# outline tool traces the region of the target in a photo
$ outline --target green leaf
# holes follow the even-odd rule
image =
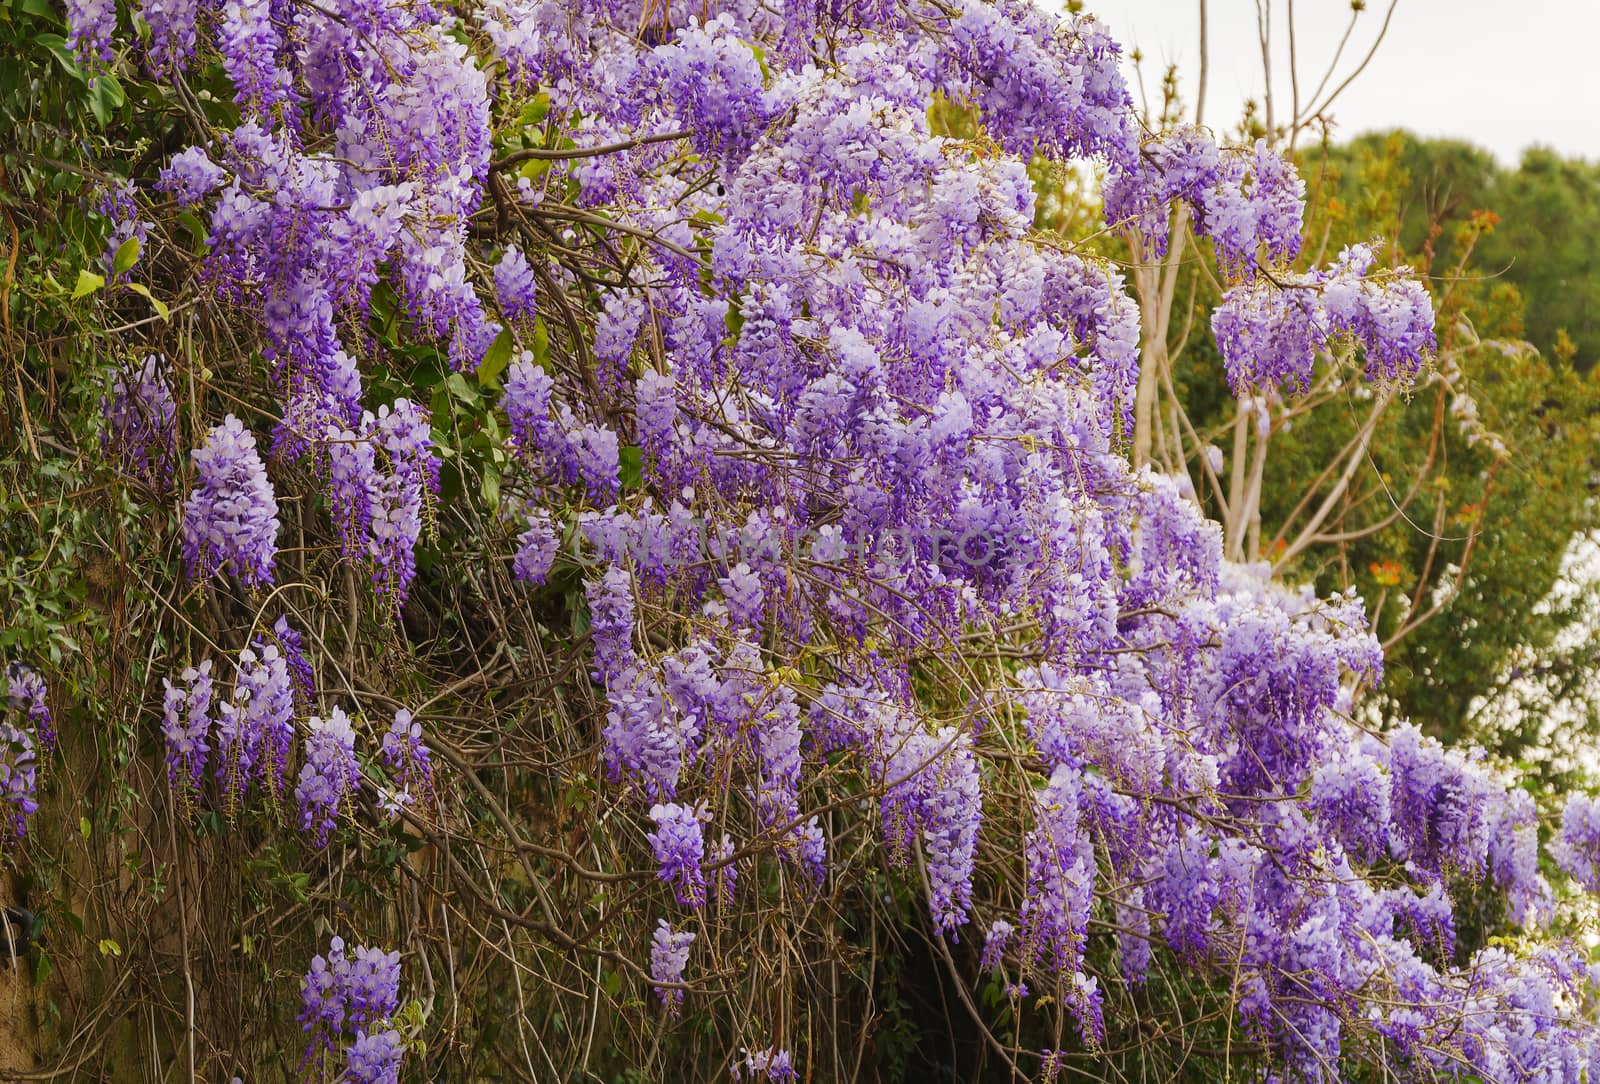
[[[492,508],[498,507],[500,495],[500,473],[491,466],[485,465],[482,469],[480,487],[481,494],[485,502]]]
[[[462,402],[469,405],[476,405],[480,399],[479,393],[468,384],[464,375],[458,372],[451,372],[446,381],[446,385],[453,396]]]
[[[85,816],[81,816],[79,820],[79,827],[82,838],[88,840],[92,833],[92,822]]]
[[[638,489],[642,484],[643,449],[638,446],[630,445],[619,448],[619,473],[622,486],[626,489]]]
[[[104,286],[105,281],[104,277],[87,270],[80,270],[77,281],[72,294],[72,300],[78,300],[98,290]]]
[[[542,318],[536,318],[534,323],[533,352],[535,360],[541,367],[548,368],[549,340],[548,330]]]
[[[56,25],[62,25],[62,17],[47,0],[14,0],[13,9],[46,20]]]
[[[508,329],[503,329],[488,349],[478,367],[477,373],[480,383],[489,388],[496,389],[500,387],[499,378],[508,365],[512,354],[513,345],[511,333]]]
[[[753,42],[747,41],[741,41],[753,54],[763,75],[763,81],[771,82],[771,73],[768,64],[765,51],[759,46]]]
[[[132,291],[144,297],[149,301],[163,321],[170,320],[170,309],[164,302],[154,296],[145,284],[137,283],[129,283],[128,288]]]
[[[139,239],[135,237],[130,237],[118,247],[113,260],[113,269],[116,274],[124,274],[132,268],[139,258],[141,247]]]
[[[93,80],[89,94],[89,106],[102,127],[109,124],[113,114],[122,107],[126,100],[125,94],[119,81],[111,74],[100,74]]]
[[[122,954],[122,949],[118,942],[113,939],[101,939],[98,943],[98,950],[104,956],[111,956],[120,957]]]
[[[548,93],[541,91],[524,107],[518,119],[518,124],[524,127],[536,125],[542,122],[547,114],[550,106],[550,99]]]
[[[67,45],[65,37],[54,33],[39,34],[35,39],[38,44],[42,45],[53,54],[60,65],[67,74],[81,82],[87,82],[86,78],[78,64],[75,54]]]
[[[209,247],[208,242],[208,232],[205,226],[198,216],[193,211],[184,211],[178,215],[178,222],[191,236],[194,240],[194,254],[203,255]]]

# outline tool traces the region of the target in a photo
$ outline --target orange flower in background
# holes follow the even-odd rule
[[[1401,579],[1401,566],[1393,560],[1385,560],[1381,562],[1372,562],[1369,566],[1369,570],[1379,585],[1387,587],[1398,586]]]

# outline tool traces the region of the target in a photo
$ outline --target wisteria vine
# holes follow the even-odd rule
[[[1405,383],[1430,362],[1434,312],[1425,286],[1356,245],[1321,267],[1300,264],[1304,190],[1294,165],[1266,143],[1227,148],[1195,128],[1142,139],[1106,28],[1020,0],[717,6],[626,0],[491,0],[483,4],[143,3],[141,38],[119,36],[128,14],[101,0],[70,0],[71,44],[88,65],[136,64],[161,79],[218,58],[234,89],[239,123],[168,155],[154,183],[108,194],[109,258],[162,214],[195,214],[207,233],[197,281],[260,344],[264,395],[204,401],[181,428],[170,359],[148,356],[113,376],[103,402],[104,440],[123,476],[173,508],[189,583],[244,598],[276,620],[281,520],[291,500],[325,519],[333,559],[361,575],[386,622],[398,621],[419,580],[419,548],[437,522],[445,439],[379,329],[391,323],[495,401],[483,430],[498,469],[469,573],[505,578],[538,613],[564,598],[583,615],[572,647],[535,620],[516,628],[510,649],[575,650],[595,703],[587,759],[651,889],[601,957],[653,989],[663,1028],[695,1006],[724,954],[704,916],[760,909],[773,877],[800,901],[835,896],[868,872],[911,886],[933,942],[969,949],[1017,1006],[1062,1006],[1075,1023],[1027,1066],[1041,1075],[1107,1043],[1109,990],[1140,988],[1159,963],[1226,985],[1230,1017],[1276,1080],[1335,1079],[1346,1061],[1495,1080],[1579,1080],[1600,1070],[1593,976],[1574,946],[1536,936],[1556,912],[1531,799],[1482,758],[1445,749],[1410,726],[1375,735],[1357,724],[1360,696],[1381,678],[1382,654],[1353,595],[1322,598],[1225,559],[1185,480],[1131,467],[1125,454],[1140,363],[1140,312],[1110,261],[1034,233],[1029,157],[1093,161],[1106,172],[1106,219],[1145,253],[1162,253],[1181,206],[1231,287],[1212,324],[1235,393],[1306,386],[1318,365],[1354,365],[1370,382]],[[294,625],[249,628],[235,664],[204,651],[173,663],[161,707],[168,779],[186,809],[262,810],[320,849],[358,846],[356,824],[432,822],[447,790],[467,785],[435,760],[426,710],[344,710],[355,690],[320,687]],[[309,1060],[345,1053],[344,1080],[398,1080],[399,957],[333,940],[302,983]],[[1471,885],[1500,897],[1529,940],[1457,958],[1455,898]],[[795,1080],[803,1054],[792,1018],[727,1048],[736,1079]],[[1584,889],[1600,890],[1600,813],[1574,797],[1551,856]],[[48,745],[48,710],[32,706],[1,769],[16,832],[34,809],[34,744]],[[939,135],[928,114],[936,100],[971,108],[975,137]],[[26,671],[11,676],[12,708],[44,704]]]

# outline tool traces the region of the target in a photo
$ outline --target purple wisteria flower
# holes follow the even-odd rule
[[[557,434],[551,419],[553,381],[548,372],[537,364],[531,351],[524,351],[509,365],[504,383],[502,403],[508,415],[513,447],[527,460],[537,463],[541,458],[556,454]]]
[[[180,207],[189,208],[208,197],[223,185],[227,172],[212,160],[204,147],[192,146],[173,156],[168,166],[161,171],[155,187],[174,196]]]
[[[544,583],[559,549],[560,541],[548,510],[536,509],[527,515],[525,528],[518,538],[517,551],[513,559],[513,574],[516,579],[530,585],[539,585]]]
[[[316,690],[314,676],[304,648],[302,636],[289,622],[287,616],[279,616],[273,627],[273,636],[286,662],[292,681],[296,703],[302,709],[310,705]]]
[[[289,99],[291,92],[291,75],[278,61],[278,55],[285,47],[284,39],[273,19],[271,0],[228,0],[222,5],[221,46],[224,69],[235,88],[235,100],[256,111],[265,112]]]
[[[294,739],[295,701],[290,663],[276,644],[257,640],[252,646],[241,651],[232,702],[221,705],[231,719],[226,726],[221,718],[217,730],[218,773],[231,799],[238,802],[250,781],[258,782],[274,804],[284,795]]]
[[[212,665],[209,659],[186,669],[180,675],[181,684],[176,686],[168,679],[164,679],[163,726],[169,783],[187,800],[193,796],[203,782],[211,746],[213,680],[211,676]]]
[[[731,1068],[731,1074],[736,1081],[753,1081],[793,1082],[799,1079],[789,1050],[773,1046],[759,1051],[743,1050],[743,1061],[736,1061]]]
[[[114,57],[113,47],[116,38],[117,16],[115,0],[68,0],[67,11],[69,26],[68,45],[84,62],[109,61]]]
[[[1435,349],[1434,312],[1426,289],[1405,271],[1380,276],[1372,272],[1376,254],[1370,245],[1356,245],[1345,249],[1329,267],[1304,274],[1287,273],[1277,282],[1255,279],[1232,288],[1213,313],[1212,327],[1235,392],[1270,386],[1308,386],[1316,356],[1345,340],[1361,348],[1367,379],[1393,382],[1413,377]]]
[[[192,579],[203,582],[223,571],[234,573],[248,587],[271,582],[279,527],[277,502],[251,433],[232,414],[211,430],[204,445],[192,453],[197,477],[183,512],[183,553]]]
[[[1560,828],[1550,852],[1561,868],[1588,891],[1600,893],[1600,802],[1586,794],[1573,794],[1568,797],[1562,816]]]
[[[387,1029],[370,1033],[360,1032],[347,1051],[345,1079],[352,1084],[397,1084],[404,1054],[404,1041],[397,1030]]]
[[[694,931],[675,931],[666,920],[661,919],[652,937],[649,971],[652,981],[657,984],[681,984],[691,947],[696,938]],[[682,990],[658,985],[657,992],[669,1016],[676,1016],[681,1007],[684,994]]]
[[[422,737],[422,727],[414,720],[411,711],[402,708],[397,711],[393,721],[383,737],[380,750],[384,763],[398,783],[399,791],[391,800],[407,805],[419,798],[427,800],[432,798],[434,781],[431,750]]]
[[[126,476],[158,492],[165,492],[171,484],[176,458],[176,404],[157,357],[147,356],[136,371],[119,370],[101,407],[106,425],[102,437],[102,448],[112,453]]]
[[[587,590],[590,612],[590,629],[593,646],[596,672],[608,683],[628,671],[633,654],[632,637],[634,614],[634,598],[631,578],[626,570],[616,565],[610,565],[599,579],[590,581]]]
[[[639,440],[643,450],[659,464],[673,448],[678,412],[676,382],[672,376],[651,370],[641,375],[635,385],[635,418]]]
[[[295,790],[295,797],[299,806],[301,830],[314,833],[317,847],[325,846],[332,830],[336,827],[345,799],[354,793],[361,775],[355,753],[355,734],[349,719],[337,706],[326,718],[314,716],[307,723],[308,733],[304,742],[304,760]]]
[[[37,811],[38,754],[54,750],[55,739],[44,682],[35,671],[21,663],[12,663],[6,668],[7,692],[4,703],[7,710],[0,714],[0,807],[0,843],[9,844],[21,839],[26,832],[28,819]]]
[[[48,688],[42,676],[31,667],[19,662],[12,662],[5,668],[7,703],[12,710],[21,712],[43,752],[48,755],[55,750],[57,739],[53,717],[48,704]]]
[[[519,248],[513,245],[508,246],[494,269],[494,286],[502,309],[507,317],[514,321],[520,320],[531,323],[536,315],[536,279],[527,259]]]
[[[302,1007],[298,1019],[311,1038],[304,1061],[308,1064],[320,1052],[333,1050],[342,1037],[354,1036],[346,1053],[346,1079],[371,1084],[395,1084],[404,1052],[404,1039],[388,1023],[400,1004],[400,953],[358,945],[351,956],[342,937],[332,937],[328,954],[315,956],[301,983]]]
[[[702,866],[705,856],[703,825],[710,815],[703,807],[691,807],[676,803],[654,805],[648,813],[657,826],[648,836],[659,870],[658,875],[661,880],[673,886],[675,897],[680,904],[697,908],[706,901],[706,887]]]

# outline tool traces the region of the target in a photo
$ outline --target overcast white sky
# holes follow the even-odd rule
[[[1398,0],[1386,36],[1369,66],[1329,111],[1339,123],[1335,138],[1378,128],[1406,127],[1424,135],[1464,139],[1490,150],[1505,164],[1514,166],[1526,146],[1543,143],[1565,154],[1600,160],[1600,0]],[[1087,0],[1085,8],[1105,21],[1127,50],[1142,49],[1148,93],[1157,95],[1166,62],[1179,64],[1184,97],[1192,110],[1198,65],[1199,0]],[[1260,97],[1264,83],[1257,33],[1257,0],[1208,0],[1210,70],[1204,122],[1220,133],[1236,126],[1245,98]],[[1320,80],[1349,21],[1351,0],[1296,0],[1293,8],[1302,97]],[[1284,112],[1291,97],[1288,70],[1288,0],[1271,0],[1274,94]],[[1343,79],[1367,52],[1382,25],[1389,0],[1367,0],[1332,86]]]

